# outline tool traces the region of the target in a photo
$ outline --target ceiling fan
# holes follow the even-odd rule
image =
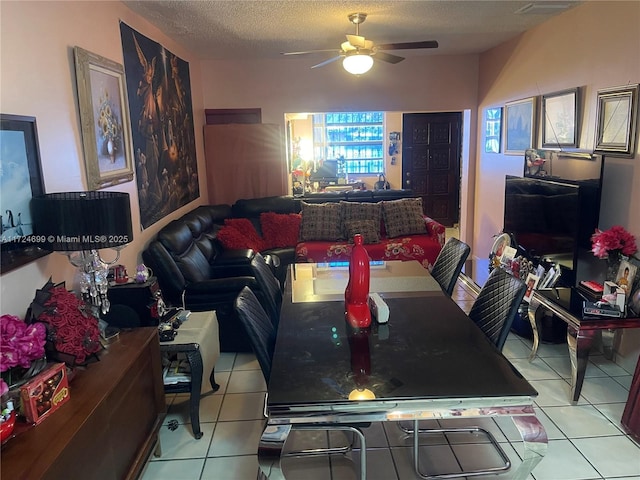
[[[393,64],[401,62],[405,58],[397,55],[384,52],[387,50],[398,50],[432,48],[438,48],[438,41],[427,41],[396,43],[377,45],[359,34],[359,25],[365,21],[367,17],[367,13],[353,13],[348,15],[349,21],[355,25],[356,30],[355,35],[346,35],[347,41],[342,43],[339,50],[337,51],[338,55],[311,67],[312,68],[321,67],[343,58],[343,67],[350,73],[357,75],[367,72],[373,66],[373,58]],[[335,52],[335,49],[326,49],[324,50],[315,50],[292,52],[283,52],[282,55],[301,55],[320,52]]]

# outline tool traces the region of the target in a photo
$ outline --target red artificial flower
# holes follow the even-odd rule
[[[599,258],[607,258],[610,252],[617,252],[626,256],[633,256],[638,250],[634,236],[624,229],[622,226],[616,225],[605,231],[597,229],[591,238],[592,242],[592,252]]]

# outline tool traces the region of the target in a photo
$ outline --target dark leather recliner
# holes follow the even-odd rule
[[[220,333],[221,351],[250,351],[251,347],[244,331],[238,323],[233,304],[238,294],[244,286],[249,286],[269,309],[273,303],[273,293],[264,280],[266,274],[272,274],[263,256],[250,250],[222,250],[215,240],[214,231],[220,226],[215,223],[216,208],[208,207],[198,208],[178,220],[172,221],[159,231],[157,236],[142,253],[145,264],[152,269],[159,282],[165,301],[174,306],[180,306],[193,311],[216,310]],[[261,271],[262,277],[256,278],[256,271]],[[225,210],[220,206],[216,206],[220,210]]]

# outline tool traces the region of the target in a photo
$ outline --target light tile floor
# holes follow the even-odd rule
[[[569,403],[570,364],[566,346],[559,344],[542,344],[537,359],[530,364],[527,359],[532,342],[511,333],[503,352],[539,392],[536,402],[536,411],[547,432],[549,441],[547,454],[529,478],[539,480],[640,479],[640,446],[624,433],[620,421],[633,375],[597,353],[591,355],[581,396],[576,406]],[[254,480],[258,476],[257,447],[264,423],[263,405],[266,386],[255,357],[250,354],[223,353],[216,366],[216,379],[220,386],[219,392],[202,397],[200,410],[203,438],[195,441],[189,423],[187,395],[167,396],[168,414],[160,433],[162,456],[150,460],[141,480]],[[405,480],[418,478],[413,471],[411,441],[393,424],[374,424],[366,430],[368,479]],[[420,455],[422,468],[430,473],[476,468],[498,459],[488,444],[476,440],[434,435],[424,437]],[[358,450],[346,456],[288,459],[282,464],[288,480],[345,480],[358,479]],[[514,466],[519,465],[523,449],[519,434],[509,418],[481,421],[498,439]],[[473,296],[459,284],[454,293],[454,299],[467,313],[473,302]],[[304,439],[297,437],[291,439],[296,448],[308,441],[316,447],[321,438],[306,431]],[[481,478],[511,479],[511,473],[498,476]],[[169,428],[169,421],[178,421],[177,429]]]

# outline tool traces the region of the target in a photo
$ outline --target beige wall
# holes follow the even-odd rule
[[[595,117],[595,93],[598,88],[640,82],[640,2],[588,2],[483,55],[438,56],[436,51],[412,57],[397,65],[376,64],[367,76],[353,77],[336,64],[313,70],[309,68],[317,59],[309,57],[245,62],[221,61],[203,62],[118,2],[0,2],[0,110],[5,113],[36,116],[46,189],[51,192],[86,189],[72,52],[76,45],[122,64],[122,53],[118,23],[120,19],[190,62],[196,142],[200,174],[201,198],[143,232],[138,232],[139,216],[134,181],[112,189],[131,194],[135,241],[124,249],[122,262],[131,270],[140,260],[140,251],[160,227],[208,198],[202,139],[203,108],[262,108],[264,122],[284,124],[284,112],[374,109],[392,112],[464,111],[470,145],[468,157],[477,160],[463,165],[463,216],[475,256],[487,256],[490,238],[502,228],[503,176],[522,172],[520,157],[484,154],[476,145],[482,145],[482,127],[477,121],[477,113],[487,107],[530,96],[577,86],[584,87],[584,106],[581,148],[593,149]],[[607,160],[601,228],[618,222],[640,236],[640,158]],[[23,314],[35,290],[48,279],[72,281],[73,270],[61,254],[53,254],[1,277],[0,312]],[[401,167],[396,165],[389,176],[395,187]]]
[[[174,53],[190,63],[197,152],[199,164],[201,198],[171,215],[172,219],[206,200],[207,194],[202,135],[203,118],[202,77],[197,58],[118,2],[69,2],[63,1],[41,2],[13,2],[1,1],[0,6],[0,41],[1,45],[0,66],[0,104],[2,113],[36,117],[46,193],[87,190],[86,184],[75,79],[73,47],[77,46],[122,64],[123,58],[119,26],[120,19],[138,31],[161,43]],[[0,312],[23,316],[37,289],[51,276],[54,282],[66,281],[68,288],[72,288],[75,271],[62,254],[54,253],[0,277]],[[141,232],[136,185],[135,180],[108,189],[130,193],[134,236],[134,241],[123,249],[120,262],[126,266],[131,274],[141,261],[140,254],[146,243],[171,218],[167,218]],[[114,253],[106,250],[104,257],[110,259]]]
[[[595,142],[596,108],[596,95],[598,89],[640,82],[640,2],[595,2],[591,1],[571,10],[482,55],[480,59],[479,96],[479,113],[488,107],[501,106],[506,102],[576,87],[582,87],[582,128],[580,134],[580,149],[593,150]],[[493,242],[492,236],[501,231],[503,225],[504,179],[506,174],[523,175],[523,157],[498,154],[485,154],[484,149],[478,148],[478,155],[475,204],[475,224],[472,255],[486,258]],[[606,157],[600,219],[600,228],[605,229],[617,224],[624,226],[640,240],[640,157],[637,150],[635,157],[630,159]],[[640,330],[626,330],[618,350],[620,354],[619,362],[629,371],[633,371],[640,348]],[[478,128],[479,145],[483,145],[483,125],[479,121]]]

